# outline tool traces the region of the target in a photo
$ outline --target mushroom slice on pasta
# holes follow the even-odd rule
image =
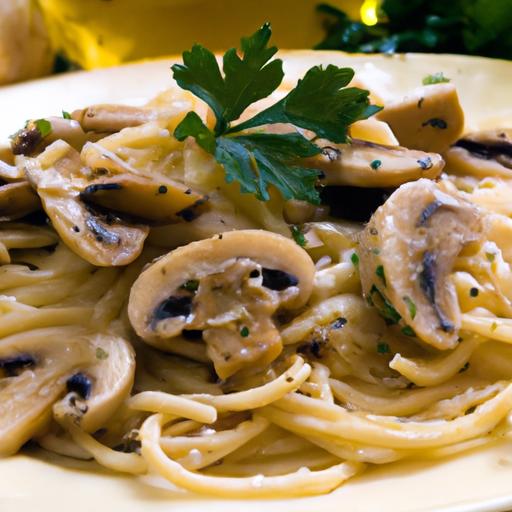
[[[73,120],[78,121],[85,131],[92,131],[106,133],[110,133],[117,132],[125,128],[138,126],[151,121],[156,121],[160,119],[167,119],[174,114],[163,109],[143,107],[137,107],[124,105],[106,104],[99,104],[93,105],[81,110],[77,110],[72,113]]]
[[[67,379],[82,365],[86,364],[90,358],[90,352],[84,338],[84,331],[76,326],[40,329],[20,333],[3,338],[0,342],[0,455],[4,456],[14,453],[28,440],[43,430],[51,418],[51,406],[64,393]]]
[[[53,226],[68,247],[90,263],[100,266],[116,266],[125,265],[136,259],[142,251],[144,242],[149,232],[149,227],[142,225],[134,225],[120,218],[108,210],[100,211],[85,204],[80,198],[80,194],[87,186],[89,169],[83,167],[78,153],[70,145],[63,141],[56,141],[36,158],[26,158],[22,161],[29,179],[35,187],[43,203],[43,207],[50,218]]]
[[[464,115],[454,84],[442,83],[418,88],[401,100],[385,105],[384,109],[377,114],[377,118],[388,123],[401,145],[410,148],[441,153],[461,136],[464,126]]]
[[[192,221],[206,209],[208,197],[204,195],[199,194],[186,186],[170,179],[161,177],[157,181],[146,177],[125,173],[109,177],[101,178],[90,183],[80,194],[82,201],[153,223],[160,224],[169,224],[184,221]]]
[[[349,144],[333,144],[327,141],[323,141],[318,144],[322,146],[322,154],[309,159],[308,163],[315,168],[322,170],[326,176],[320,181],[324,186],[335,185],[365,187],[397,187],[404,183],[422,178],[435,178],[439,176],[444,166],[444,161],[438,153],[429,153],[397,146],[387,146],[359,140],[354,140]]]
[[[172,350],[170,341],[180,336],[202,340],[206,343],[208,356],[212,361],[219,376],[224,379],[243,369],[269,364],[282,352],[282,339],[272,317],[280,308],[291,309],[298,308],[305,304],[311,294],[315,269],[309,255],[294,242],[280,235],[260,230],[243,230],[226,233],[179,248],[158,260],[142,273],[132,287],[128,309],[130,320],[137,334],[149,343],[164,350]]]
[[[445,192],[434,182],[427,180],[420,180],[401,187],[377,210],[361,235],[360,244],[360,271],[363,288],[367,300],[378,308],[389,324],[399,323],[402,319],[407,325],[405,333],[416,334],[425,342],[439,349],[450,349],[456,347],[460,322],[460,311],[454,286],[450,279],[455,259],[465,245],[481,239],[483,227],[481,216],[477,208],[468,201]]]
[[[39,198],[28,181],[21,181],[19,182],[7,183],[0,186],[0,221],[6,221],[18,219],[40,209],[41,205]]]
[[[482,177],[494,176],[508,178],[512,177],[512,129],[496,129],[467,134],[456,142],[446,153],[447,169],[450,172],[465,174]]]
[[[88,337],[88,345],[91,354],[88,365],[81,366],[79,370],[69,377],[66,382],[68,394],[53,406],[53,412],[56,419],[61,423],[70,420],[88,432],[93,432],[103,426],[113,413],[129,395],[133,384],[135,369],[135,356],[132,346],[125,340],[117,336],[102,334],[97,334]]]

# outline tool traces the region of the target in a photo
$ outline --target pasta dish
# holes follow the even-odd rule
[[[267,47],[271,28],[267,25],[242,41],[241,52],[229,49],[220,68],[214,54],[197,44],[171,69],[176,84],[141,107],[100,103],[57,117],[29,120],[0,154],[0,456],[14,455],[29,441],[61,456],[90,460],[119,473],[159,475],[177,487],[197,493],[232,498],[305,496],[330,492],[371,465],[387,464],[404,459],[438,459],[493,443],[509,435],[512,406],[512,223],[508,196],[512,193],[512,130],[504,128],[467,133],[456,87],[440,73],[431,75],[400,101],[383,102],[373,84],[364,82],[349,68],[313,66],[297,84],[286,80],[274,47]]]

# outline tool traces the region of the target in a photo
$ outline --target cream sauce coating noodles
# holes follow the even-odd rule
[[[512,227],[510,203],[512,169],[510,131],[500,130],[461,137],[462,127],[450,126],[452,141],[435,122],[421,129],[417,141],[411,139],[411,101],[393,105],[378,118],[354,124],[353,132],[385,146],[363,143],[326,150],[316,165],[329,176],[322,206],[283,200],[274,189],[265,203],[225,182],[222,168],[192,141],[178,142],[171,132],[191,107],[207,120],[205,108],[189,94],[171,89],[140,109],[98,105],[61,128],[59,140],[48,141],[2,164],[0,252],[0,454],[10,456],[31,439],[47,450],[78,459],[93,459],[111,470],[137,475],[155,473],[187,491],[223,497],[283,497],[328,493],[372,464],[387,464],[401,459],[440,458],[496,441],[509,433],[508,417],[512,409]],[[446,84],[422,88],[431,103],[445,102],[454,124],[462,122],[453,91]],[[10,184],[25,181],[24,196],[4,189]],[[408,149],[398,148],[402,133],[407,133]],[[97,119],[92,129],[83,126],[87,116]],[[350,203],[349,194],[356,194],[360,204]]]

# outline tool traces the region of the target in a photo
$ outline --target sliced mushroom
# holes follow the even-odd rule
[[[261,230],[246,230],[226,233],[210,239],[195,242],[171,252],[157,261],[141,274],[131,289],[128,311],[130,320],[137,334],[150,344],[165,350],[172,350],[172,339],[192,331],[202,331],[202,338],[207,346],[207,353],[220,377],[224,379],[245,368],[266,365],[275,359],[282,350],[281,337],[272,317],[279,308],[297,308],[305,304],[311,294],[314,275],[314,265],[307,253],[294,242],[280,235]]]
[[[93,105],[81,110],[77,110],[72,113],[72,118],[80,123],[80,124],[85,131],[107,132],[111,133],[120,131],[124,128],[138,126],[148,122],[164,118],[169,115],[165,110],[159,109],[109,104]]]
[[[18,155],[32,156],[37,154],[44,150],[44,148],[57,140],[63,140],[79,151],[90,138],[83,130],[79,123],[75,120],[58,117],[49,117],[44,119],[28,121],[25,127],[17,132],[13,137],[11,141],[11,147],[13,154]],[[41,122],[47,123],[44,133],[41,130]]]
[[[102,178],[91,183],[80,194],[82,201],[103,207],[112,211],[130,215],[135,218],[142,219],[160,224],[169,224],[183,221],[190,221],[198,217],[205,209],[208,197],[200,194],[182,184],[162,177],[157,181],[141,176],[126,173],[110,177]]]
[[[125,265],[136,259],[140,254],[149,231],[147,226],[129,224],[110,212],[102,213],[89,207],[80,200],[80,193],[87,187],[87,169],[82,166],[79,153],[63,141],[56,141],[36,158],[24,158],[23,163],[28,178],[35,187],[42,201],[43,207],[50,218],[53,226],[68,247],[90,263],[100,266],[114,266]]]
[[[388,123],[401,145],[408,148],[441,153],[461,136],[464,125],[464,114],[460,104],[456,89],[453,84],[443,83],[418,88],[411,94],[400,101],[385,105],[384,109],[377,114],[377,118]]]
[[[60,327],[27,331],[3,338],[0,342],[0,455],[5,456],[14,453],[29,439],[40,432],[50,422],[52,405],[64,391],[66,379],[81,365],[88,362],[90,355],[84,344],[83,333],[80,328],[64,328]]]
[[[396,146],[386,146],[358,140],[354,140],[349,144],[332,144],[327,141],[318,142],[323,147],[321,155],[306,160],[306,164],[324,172],[325,176],[321,178],[321,183],[326,186],[335,185],[366,187],[397,187],[404,183],[422,178],[437,178],[445,165],[441,156],[435,153],[427,153]]]
[[[17,182],[0,185],[0,221],[6,221],[18,219],[40,209],[41,205],[39,198],[28,181],[23,181]]]
[[[469,134],[460,139],[446,152],[447,170],[449,172],[474,175],[482,177],[497,176],[508,178],[512,176],[512,129],[498,129]]]
[[[465,245],[480,239],[483,230],[481,217],[476,207],[470,202],[445,192],[434,182],[427,180],[419,180],[399,188],[374,215],[362,234],[360,241],[360,271],[364,294],[369,302],[376,306],[389,324],[396,324],[402,321],[410,328],[404,332],[412,334],[411,327],[421,340],[439,349],[450,349],[456,346],[460,324],[460,312],[454,286],[450,278],[455,259]]]
[[[79,370],[69,377],[66,382],[67,395],[53,406],[53,412],[56,419],[70,418],[84,430],[88,432],[94,432],[104,425],[107,421],[129,395],[133,384],[135,371],[135,358],[133,349],[127,341],[117,336],[102,334],[88,336],[89,348],[92,354],[88,365],[82,365]]]

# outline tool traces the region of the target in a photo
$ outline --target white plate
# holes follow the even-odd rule
[[[376,512],[472,512],[503,511],[512,509],[512,443],[508,442],[441,461],[401,462],[381,467],[374,467],[329,495],[291,500],[223,500],[200,497],[172,489],[161,481],[115,475],[100,468],[93,463],[84,463],[49,455],[39,451],[0,460],[0,511],[33,512],[123,511],[128,512],[308,512]],[[317,63],[353,66],[362,80],[368,83],[385,101],[402,94],[420,84],[424,75],[441,71],[457,85],[465,112],[467,128],[512,126],[512,62],[446,55],[368,56],[347,56],[338,52],[295,51],[283,54],[287,76],[295,80],[308,68]],[[141,103],[172,84],[169,59],[83,73],[73,73],[0,89],[0,140],[21,127],[26,119],[55,114],[96,102]]]

